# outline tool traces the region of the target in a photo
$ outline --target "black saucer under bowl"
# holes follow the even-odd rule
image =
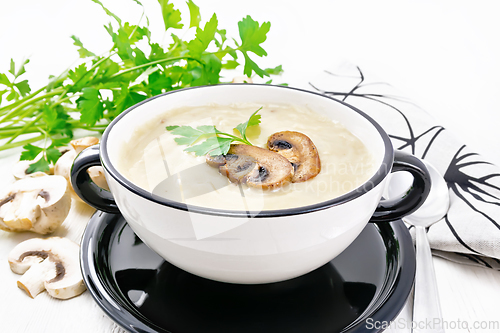
[[[182,270],[165,261],[145,245],[132,231],[122,216],[97,212],[90,221],[83,237],[81,252],[81,266],[85,282],[95,301],[116,322],[130,332],[169,332],[174,333],[197,332],[308,332],[378,332],[374,325],[366,325],[372,321],[390,321],[397,316],[405,304],[413,284],[415,272],[415,254],[410,236],[402,221],[388,223],[368,224],[358,238],[342,253],[333,260],[318,269],[300,277],[282,282],[257,285],[242,285],[217,282],[196,276]]]

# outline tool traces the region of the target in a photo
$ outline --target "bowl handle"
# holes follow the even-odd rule
[[[101,188],[92,181],[87,171],[87,169],[93,166],[100,166],[101,164],[99,153],[100,144],[98,144],[87,148],[80,153],[75,159],[71,171],[71,183],[76,194],[85,202],[96,209],[109,213],[119,214],[118,208],[111,192]]]
[[[413,177],[413,183],[409,190],[402,197],[388,200],[382,200],[379,204],[369,222],[388,222],[397,220],[416,211],[423,203],[427,197],[430,191],[431,185],[430,175],[424,163],[418,158],[413,155],[400,151],[395,151],[394,161],[392,169],[392,172],[405,171],[409,172]]]

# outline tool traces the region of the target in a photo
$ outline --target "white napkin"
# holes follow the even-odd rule
[[[444,177],[448,185],[451,200],[448,214],[441,220],[429,228],[428,233],[430,244],[434,254],[459,263],[483,266],[500,270],[500,167],[493,165],[469,149],[462,141],[436,122],[435,119],[410,100],[401,96],[395,88],[379,80],[354,65],[345,63],[332,70],[324,72],[311,80],[309,89],[344,101],[358,108],[376,120],[390,136],[394,147],[411,153],[430,162]]]

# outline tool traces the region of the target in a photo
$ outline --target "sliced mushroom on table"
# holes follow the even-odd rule
[[[54,166],[52,165],[48,166],[51,168],[46,173],[40,172],[28,173],[28,169],[30,165],[30,164],[34,163],[34,161],[26,160],[21,160],[15,164],[12,170],[12,172],[13,176],[17,179],[22,179],[29,176],[44,174],[48,174],[50,175],[54,173]]]
[[[99,143],[99,139],[96,137],[82,137],[84,138],[77,139],[70,141],[70,143],[71,147],[75,150],[76,154],[78,154],[85,149],[91,146],[95,145]]]
[[[54,169],[54,174],[62,176],[67,180],[70,185],[70,192],[72,197],[80,201],[82,200],[76,194],[73,189],[70,180],[70,174],[74,159],[82,150],[99,143],[99,139],[95,137],[85,137],[80,139],[72,140],[70,143],[71,149],[70,149],[62,155],[56,163]],[[104,175],[104,169],[100,166],[93,166],[88,169],[89,176],[94,183],[105,190],[110,190]]]
[[[292,182],[304,182],[316,176],[321,170],[321,163],[317,149],[311,139],[303,133],[292,131],[284,131],[275,133],[268,138],[267,145],[270,150],[283,156],[293,165],[294,171]]]
[[[92,181],[99,187],[108,191],[110,190],[107,182],[105,177],[104,170],[102,166],[91,166],[87,171]]]
[[[68,215],[71,204],[71,200],[68,183],[62,176],[50,175],[43,175],[38,177],[34,176],[21,179],[10,185],[0,197],[0,229],[7,231],[32,231],[41,234],[47,234],[52,232],[59,227]]]
[[[233,78],[232,83],[249,83],[249,84],[253,83],[253,80],[250,78],[246,76],[237,76]]]
[[[55,237],[51,237],[46,239],[36,238],[30,239],[19,244],[10,251],[8,259],[11,270],[15,273],[24,275],[17,282],[19,288],[27,292],[28,295],[33,298],[46,289],[50,296],[60,299],[66,299],[82,294],[86,289],[82,276],[79,264],[79,245],[66,238]]]
[[[279,187],[291,182],[293,174],[293,167],[287,159],[276,153],[259,147],[241,144],[232,144],[226,155],[213,156],[207,155],[206,159],[208,164],[214,167],[218,167],[221,174],[227,176],[232,182],[241,183],[245,183],[249,186],[266,189],[271,189]]]

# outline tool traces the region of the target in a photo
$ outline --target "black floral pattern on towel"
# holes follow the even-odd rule
[[[371,79],[359,67],[347,65],[335,71],[325,71],[324,75],[310,84],[314,90],[326,95],[346,102],[358,108],[379,122],[389,135],[395,148],[407,151],[430,162],[443,174],[449,188],[451,204],[448,214],[440,221],[429,228],[428,233],[431,247],[436,250],[435,254],[457,262],[482,266],[500,270],[500,168],[482,159],[478,154],[468,151],[467,146],[440,125],[427,113],[410,100],[401,96],[389,84]]]

